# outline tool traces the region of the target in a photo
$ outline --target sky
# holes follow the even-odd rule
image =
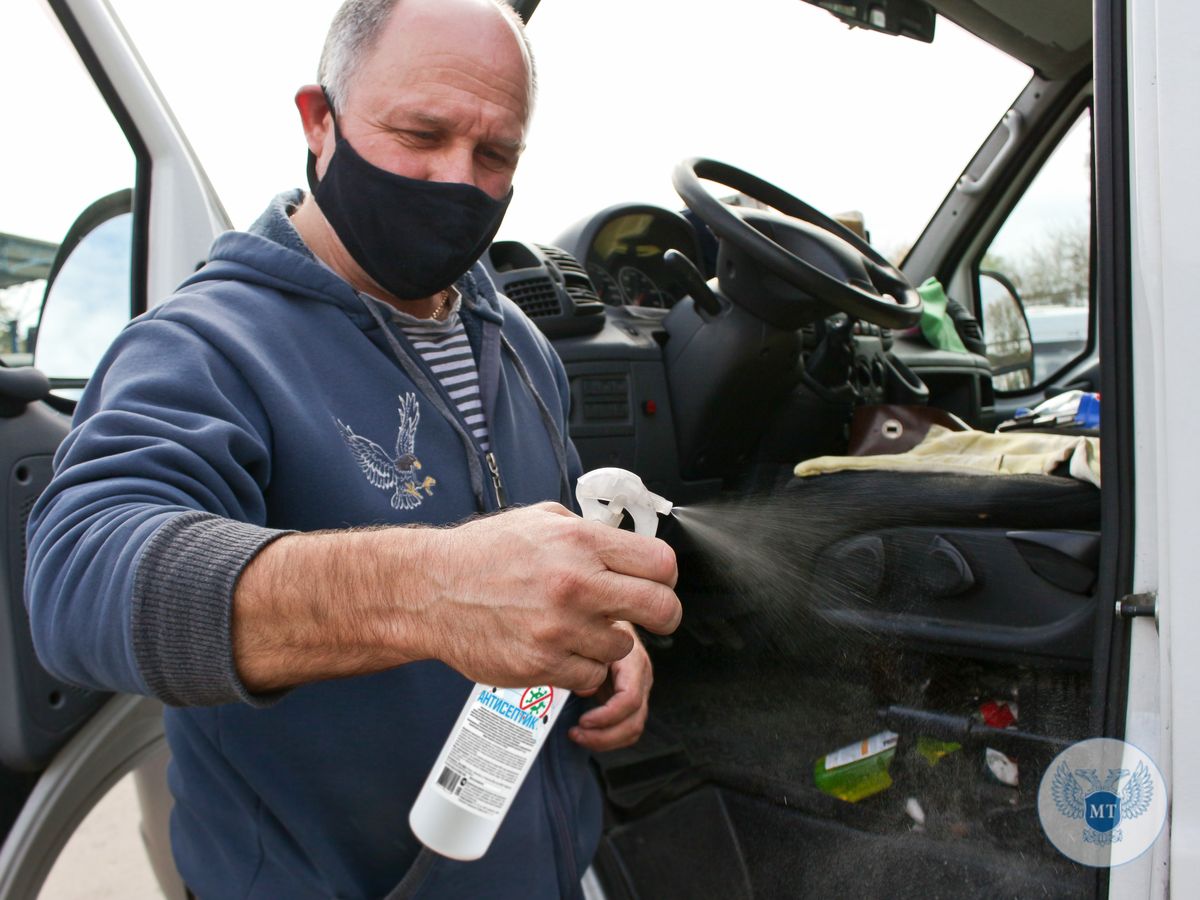
[[[540,95],[515,183],[515,197],[499,237],[551,243],[571,223],[615,203],[640,201],[680,208],[669,178],[679,160],[698,155],[721,159],[763,176],[827,212],[861,210],[877,246],[888,253],[911,244],[969,159],[1029,78],[1028,69],[942,19],[934,45],[847,28],[826,12],[796,0],[543,0],[528,28],[539,65]],[[292,98],[298,85],[313,82],[322,40],[338,0],[206,0],[201,4],[147,0],[111,0],[238,228],[249,225],[275,193],[304,183],[305,148]],[[133,158],[86,74],[65,46],[41,0],[5,0],[0,31],[0,76],[7,85],[6,124],[0,142],[0,170],[9,173],[0,205],[0,231],[57,242],[87,203],[133,182]]]
[[[95,369],[108,346],[128,320],[127,310],[121,305],[102,301],[104,297],[128,297],[130,288],[129,248],[131,241],[132,215],[124,214],[110,219],[97,227],[68,258],[54,282],[54,302],[46,305],[47,312],[40,324],[39,367],[53,377],[87,378]]]

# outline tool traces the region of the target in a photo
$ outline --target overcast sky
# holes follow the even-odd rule
[[[792,0],[543,0],[528,29],[539,60],[541,95],[517,178],[515,198],[501,236],[548,242],[574,220],[622,200],[680,206],[670,186],[671,168],[683,157],[707,154],[767,177],[828,212],[862,209],[878,246],[887,251],[912,242],[982,140],[1029,78],[1029,70],[941,19],[934,45],[848,29],[823,10]],[[317,57],[337,0],[209,0],[194,4],[156,0],[112,0],[238,227],[248,226],[274,193],[303,183],[305,150],[292,98],[297,87],[314,79]],[[0,161],[11,177],[0,212],[0,230],[57,241],[86,202],[132,182],[127,149],[105,143],[114,131],[98,101],[82,105],[76,97],[87,77],[77,64],[58,64],[41,0],[6,0],[0,55],[10,105]]]
[[[1029,70],[942,20],[934,46],[848,29],[827,13],[796,0],[543,0],[529,27],[540,69],[541,96],[516,184],[515,197],[502,236],[548,242],[575,219],[618,201],[641,200],[679,206],[669,182],[672,166],[687,155],[712,155],[764,175],[826,210],[862,209],[880,246],[911,243],[981,141],[1029,77]],[[322,39],[337,0],[209,0],[183,15],[178,2],[114,0],[114,4],[178,116],[238,227],[248,224],[277,190],[303,184],[304,147],[292,101],[296,86],[313,80]]]

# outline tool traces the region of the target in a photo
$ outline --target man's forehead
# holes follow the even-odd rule
[[[363,68],[390,70],[394,76],[407,69],[419,70],[433,60],[445,62],[457,56],[460,61],[469,61],[487,71],[480,76],[490,75],[502,79],[513,79],[525,84],[530,80],[531,66],[526,47],[514,24],[489,0],[403,0],[396,4],[377,41],[363,62]]]
[[[420,120],[437,127],[457,131],[470,127],[481,128],[500,143],[521,144],[532,108],[532,88],[529,70],[517,36],[504,33],[508,25],[502,21],[493,34],[447,32],[429,33],[429,40],[419,40],[420,34],[406,29],[385,33],[350,84],[346,106],[387,126]]]
[[[488,130],[504,132],[503,139],[523,138],[533,103],[532,70],[524,42],[512,23],[488,0],[436,0],[449,8],[430,8],[421,0],[401,0],[347,86],[346,106],[357,110],[362,115],[390,123],[399,110],[431,116],[463,119],[472,107],[481,107],[480,116],[489,119]]]

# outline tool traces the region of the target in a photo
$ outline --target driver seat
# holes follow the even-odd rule
[[[755,591],[745,591],[728,559],[715,558],[710,547],[694,543],[684,528],[671,536],[680,557],[681,588],[688,591],[688,621],[704,640],[730,634],[730,624],[756,621],[765,609],[774,629],[807,635],[806,648],[826,639],[886,640],[891,645],[1026,665],[1086,669],[1091,660],[1100,541],[1100,491],[1093,485],[1061,475],[991,475],[867,470],[785,479],[768,500],[745,498],[722,505],[720,512],[739,534],[756,545],[750,556],[779,570],[761,574]]]

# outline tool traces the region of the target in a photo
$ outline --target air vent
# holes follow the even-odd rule
[[[566,293],[571,297],[575,307],[575,315],[579,316],[598,315],[604,315],[604,306],[589,283],[581,283],[571,280],[565,286]]]
[[[556,288],[552,280],[547,277],[537,277],[510,282],[503,287],[504,293],[531,318],[561,315],[562,311]]]
[[[551,339],[593,334],[602,330],[605,322],[605,310],[585,269],[570,252],[554,246],[528,244],[514,241],[494,242],[482,259],[499,292],[516,304]]]
[[[549,262],[552,268],[557,268],[562,277],[563,287],[572,302],[574,316],[603,315],[604,308],[586,271],[571,253],[558,247],[539,244],[538,248]]]
[[[564,274],[576,274],[589,280],[584,268],[571,253],[560,248],[549,245],[538,244],[537,246],[547,258],[557,264]]]

